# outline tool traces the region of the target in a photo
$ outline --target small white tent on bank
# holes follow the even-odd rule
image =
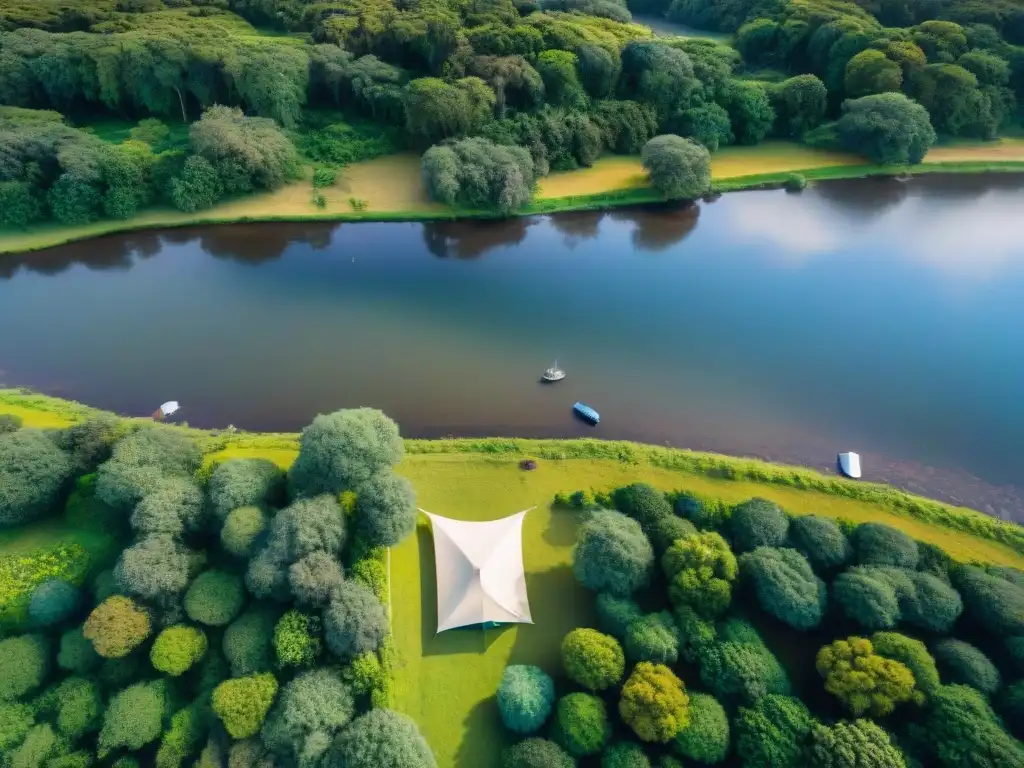
[[[483,522],[460,521],[431,514],[422,510],[430,519],[433,531],[435,551],[439,632],[460,627],[488,626],[509,623],[533,623],[527,594],[522,555],[522,523],[528,510],[498,520]]]

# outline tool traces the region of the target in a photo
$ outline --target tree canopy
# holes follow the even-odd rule
[[[655,554],[650,543],[637,522],[618,512],[598,510],[583,525],[573,551],[573,569],[577,579],[585,586],[596,591],[606,591],[624,598],[649,582]]]
[[[806,558],[794,549],[760,547],[741,556],[740,565],[744,578],[753,584],[759,603],[766,612],[797,629],[806,630],[817,626],[823,618],[827,602],[827,591],[824,582],[816,576]]]
[[[837,640],[821,649],[817,657],[817,668],[825,681],[825,689],[840,699],[855,716],[867,714],[883,716],[891,713],[898,704],[911,700],[915,691],[915,681],[911,670],[903,664],[875,653],[871,641],[865,638],[852,637],[845,640]]]
[[[503,723],[509,729],[520,734],[530,734],[538,731],[550,715],[555,697],[555,688],[552,679],[538,667],[530,665],[510,665],[505,669],[497,694],[498,709]]]
[[[671,134],[654,137],[645,144],[641,153],[641,161],[650,178],[652,186],[666,199],[696,199],[709,191],[711,182],[710,154],[706,148],[697,142]]]

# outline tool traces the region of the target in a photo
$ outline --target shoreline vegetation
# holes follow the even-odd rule
[[[448,206],[431,201],[420,179],[419,155],[402,153],[351,164],[333,186],[321,189],[326,205],[313,209],[309,202],[309,177],[294,181],[275,191],[230,200],[204,210],[189,213],[170,209],[148,209],[126,220],[103,220],[76,226],[45,224],[18,231],[0,231],[0,256],[31,252],[110,235],[145,230],[238,223],[324,221],[350,222],[423,221],[506,218],[666,202],[648,183],[638,156],[602,156],[590,168],[554,173],[539,180],[537,194],[530,204],[510,214]],[[813,148],[789,142],[771,141],[752,147],[727,147],[712,155],[712,194],[783,187],[798,189],[811,182],[879,177],[897,177],[939,173],[1024,173],[1024,138],[1006,138],[989,142],[962,142],[933,148],[922,163],[910,166],[869,164],[856,155]]]
[[[929,527],[957,533],[957,552],[939,543],[953,558],[965,561],[982,559],[1019,567],[1024,564],[1024,527],[963,507],[958,507],[882,485],[829,476],[810,469],[724,455],[621,441],[585,439],[454,438],[437,440],[405,439],[407,459],[414,467],[419,461],[454,461],[476,459],[483,465],[529,457],[555,463],[576,460],[600,464],[596,472],[582,471],[583,478],[603,477],[615,466],[648,471],[665,485],[687,476],[698,490],[703,489],[711,496],[755,496],[759,486],[766,495],[787,496],[787,507],[799,508],[791,499],[810,494],[821,499],[806,510],[838,517],[867,516],[873,506],[887,522],[918,536]],[[298,453],[298,435],[293,433],[250,433],[234,429],[204,430],[180,426],[203,447],[207,466],[229,458],[267,458],[281,466],[288,466]],[[0,389],[0,413],[19,417],[25,427],[60,428],[102,412],[85,405],[20,389]],[[826,509],[828,497],[834,499],[838,510]],[[726,490],[732,483],[738,488],[733,492]],[[125,417],[129,421],[150,421]]]

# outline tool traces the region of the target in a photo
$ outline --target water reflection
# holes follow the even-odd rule
[[[662,252],[679,243],[692,233],[697,225],[701,209],[699,205],[690,203],[679,203],[645,207],[626,211],[615,211],[611,215],[614,220],[631,222],[635,225],[630,239],[636,249],[648,252]]]
[[[570,249],[574,248],[582,242],[597,237],[601,220],[606,216],[605,212],[599,211],[577,211],[553,215],[548,219],[555,230],[563,234],[563,243]]]
[[[22,269],[45,275],[58,275],[77,263],[91,270],[128,270],[133,266],[136,257],[148,258],[160,252],[162,244],[159,231],[142,231],[137,233],[105,237],[37,252],[12,255],[0,255],[0,279],[9,279]]]
[[[518,245],[525,239],[528,229],[536,222],[531,216],[496,220],[475,220],[430,222],[423,225],[423,240],[428,252],[439,258],[476,259],[496,248]]]
[[[256,223],[202,228],[197,231],[203,250],[215,257],[253,265],[278,259],[291,245],[306,244],[314,251],[324,250],[330,245],[333,234],[341,225],[329,222],[295,222],[291,223]]]

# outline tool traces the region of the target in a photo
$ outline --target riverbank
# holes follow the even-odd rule
[[[494,217],[493,212],[457,209],[430,201],[420,180],[418,155],[398,154],[351,165],[332,188],[319,189],[326,201],[322,209],[312,204],[312,190],[308,179],[294,182],[274,192],[237,199],[200,212],[189,213],[168,209],[153,209],[125,221],[106,220],[80,226],[43,225],[26,231],[0,233],[0,255],[34,251],[121,232],[211,224],[284,221],[415,221]],[[857,156],[811,148],[788,142],[769,142],[753,147],[727,147],[712,155],[712,185],[716,193],[785,185],[795,173],[810,181],[931,173],[1024,172],[1024,139],[1004,139],[996,142],[959,144],[934,148],[922,164],[915,166],[882,166],[865,163]],[[534,201],[516,215],[602,209],[661,201],[660,196],[648,186],[638,157],[607,156],[586,169],[551,174],[541,180]]]
[[[464,482],[470,464],[482,471],[497,464],[507,465],[527,456],[558,467],[558,476],[546,480],[554,490],[569,492],[582,488],[606,489],[627,474],[664,488],[684,488],[711,496],[737,501],[757,495],[765,496],[798,513],[814,513],[860,521],[879,520],[898,527],[919,539],[936,544],[958,559],[987,561],[1024,567],[1024,528],[965,507],[950,505],[879,484],[852,481],[808,469],[716,454],[628,442],[587,439],[547,440],[490,438],[476,439],[406,440],[407,463],[424,469],[423,461],[432,468],[422,477],[440,478],[431,473],[452,470],[449,482]],[[265,457],[287,467],[297,454],[297,433],[248,433],[235,430],[200,430],[181,426],[201,443],[209,464],[231,457]],[[101,412],[81,404],[20,390],[0,389],[0,414],[19,415],[26,427],[59,428]]]

